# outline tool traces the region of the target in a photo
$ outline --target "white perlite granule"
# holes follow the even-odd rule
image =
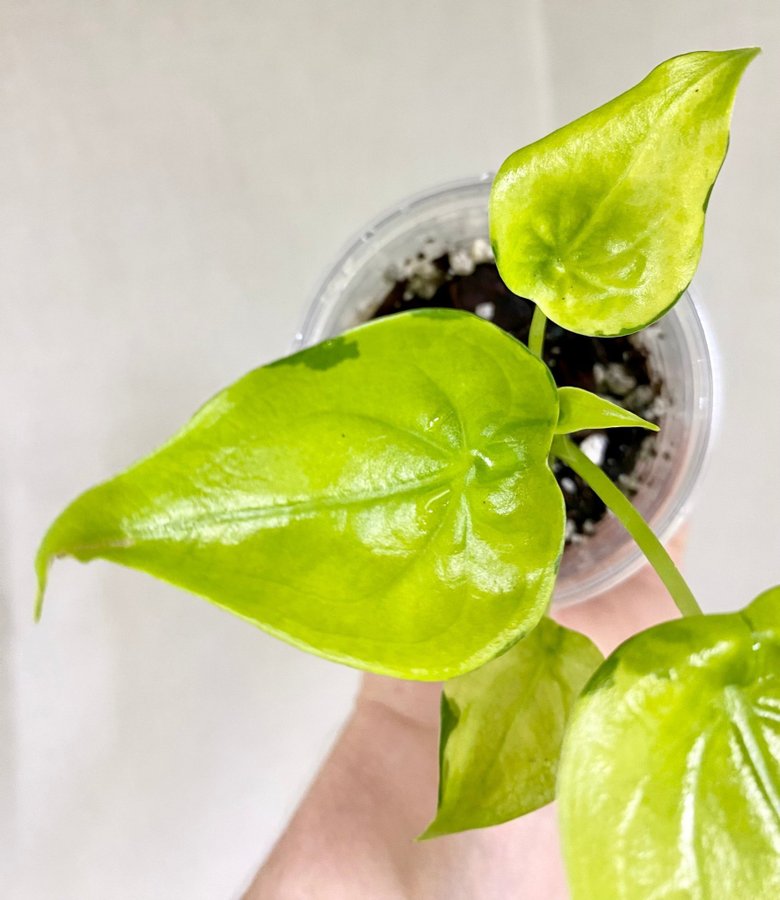
[[[584,438],[580,445],[581,450],[596,466],[601,466],[604,460],[608,442],[608,436],[602,432],[595,432]]]
[[[476,263],[471,253],[466,248],[462,248],[449,253],[449,266],[452,273],[459,276],[466,276],[472,274],[476,267]]]

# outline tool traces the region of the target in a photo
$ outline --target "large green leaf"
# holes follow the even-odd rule
[[[565,739],[559,784],[564,853],[574,897],[586,900],[684,898],[699,900],[780,898],[780,586],[760,596],[742,613],[696,617],[662,624],[627,641],[609,657],[583,692]]]
[[[420,311],[372,323],[247,375],[212,400],[164,447],[120,476],[82,495],[54,522],[39,551],[38,569],[42,592],[50,559],[67,554],[84,561],[99,557],[141,569],[204,596],[282,638],[331,659],[404,678],[437,679],[458,675],[491,659],[536,625],[550,597],[563,544],[564,501],[546,461],[558,415],[557,391],[548,369],[516,340],[476,316],[450,311]]]
[[[569,712],[582,688],[604,657],[586,636],[562,627],[546,617],[529,636],[512,647],[509,651],[480,668],[447,683],[442,693],[439,802],[437,815],[422,837],[426,838],[505,822],[552,802],[562,740]]]
[[[535,143],[512,154],[501,167],[494,182],[490,206],[492,240],[501,277],[512,291],[533,299],[551,319],[571,331],[595,335],[615,335],[634,332],[657,319],[673,305],[691,281],[701,253],[706,203],[726,153],[731,110],[739,79],[757,48],[718,52],[695,52],[674,58],[658,66],[638,85],[610,102]]]

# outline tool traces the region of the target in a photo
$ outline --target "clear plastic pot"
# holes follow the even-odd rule
[[[296,342],[296,348],[308,346],[367,320],[386,294],[393,280],[390,274],[432,240],[445,251],[472,244],[475,239],[488,238],[488,200],[492,175],[446,184],[403,201],[368,224],[345,249],[317,289]],[[688,291],[670,313],[637,336],[648,352],[651,369],[662,381],[664,407],[655,455],[639,462],[634,473],[640,486],[632,500],[662,539],[668,540],[686,515],[694,488],[700,477],[712,429],[714,397],[712,365],[705,332]],[[555,592],[556,606],[580,602],[614,587],[634,573],[644,560],[640,551],[609,512],[589,537],[566,547]]]

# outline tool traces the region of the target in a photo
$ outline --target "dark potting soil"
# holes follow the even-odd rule
[[[532,302],[509,291],[500,278],[486,241],[475,241],[471,248],[444,253],[429,251],[409,260],[388,278],[393,284],[372,317],[378,318],[403,311],[421,308],[450,308],[469,311],[491,321],[521,341],[527,343],[534,306]],[[543,355],[559,386],[573,386],[594,392],[651,421],[658,422],[662,408],[661,385],[650,371],[646,352],[633,336],[602,339],[574,334],[548,321]],[[655,435],[639,428],[620,428],[577,433],[571,437],[630,497],[639,488],[634,473],[639,459],[655,453]],[[553,470],[564,495],[567,513],[566,542],[578,542],[593,531],[606,512],[605,506],[583,480],[569,468],[556,461]]]

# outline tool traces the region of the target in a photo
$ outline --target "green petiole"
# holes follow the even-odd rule
[[[552,454],[581,476],[618,519],[638,545],[663,582],[683,616],[701,615],[702,611],[691,590],[668,553],[652,530],[628,499],[598,466],[594,463],[568,437],[558,436],[553,439]]]
[[[529,350],[541,359],[545,335],[547,317],[540,307],[535,306],[529,334],[528,345]]]

